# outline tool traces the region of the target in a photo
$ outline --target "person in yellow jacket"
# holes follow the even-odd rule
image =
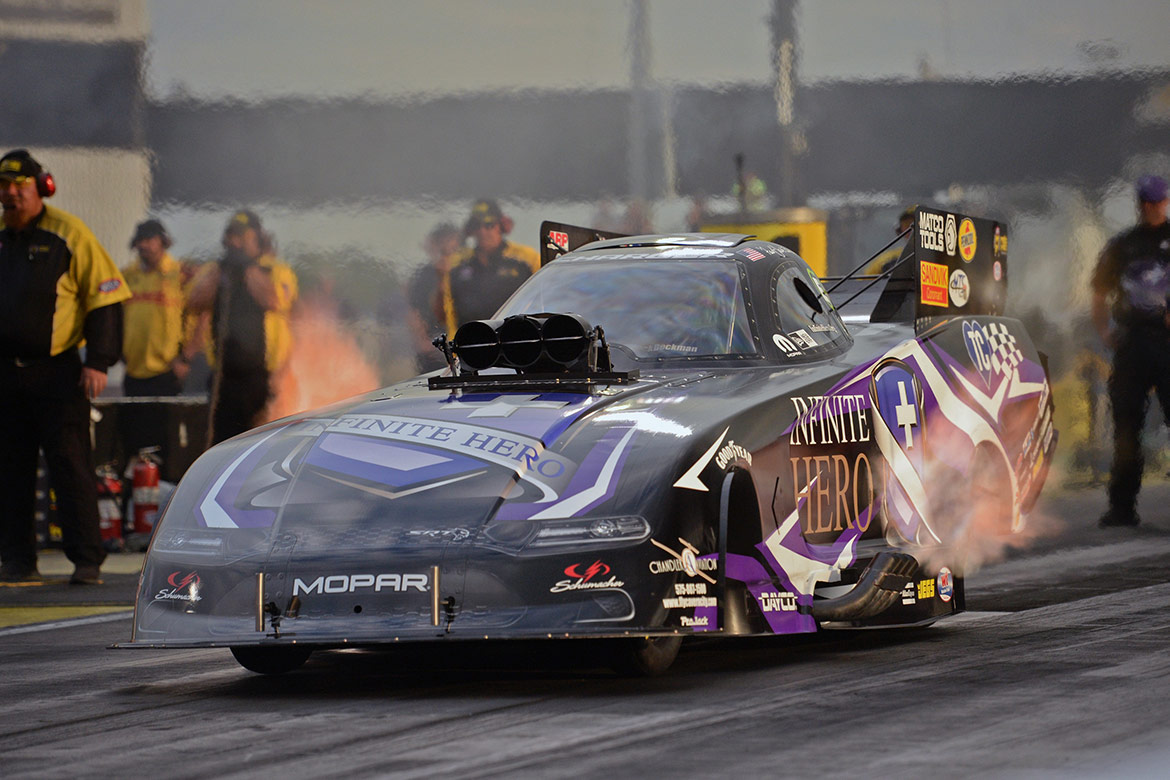
[[[101,544],[96,487],[90,439],[90,400],[105,390],[108,368],[119,359],[122,343],[122,302],[132,295],[120,271],[83,221],[42,202],[57,189],[48,171],[23,148],[0,156],[0,203],[3,209],[3,227],[0,234],[0,406],[4,411],[4,425],[0,427],[0,493],[6,500],[0,515],[0,582],[36,581],[38,575],[34,512],[38,448],[43,450],[55,492],[65,555],[76,566],[70,584],[100,585],[100,567],[107,555]]]
[[[272,238],[262,227],[259,217],[252,211],[240,210],[229,219],[223,238],[224,254],[221,260],[206,265],[193,279],[188,298],[189,310],[211,312],[211,337],[207,354],[213,367],[211,394],[211,443],[217,443],[254,427],[271,396],[270,378],[287,361],[292,345],[289,316],[298,295],[297,277],[292,269],[275,257]]]
[[[182,351],[185,298],[180,264],[168,251],[173,242],[162,223],[155,219],[148,219],[137,226],[130,242],[139,257],[121,270],[134,296],[124,304],[123,358],[125,365],[123,395],[137,398],[172,396],[180,394],[190,366]],[[165,449],[167,414],[165,407],[156,404],[126,404],[119,409],[118,422],[126,462],[147,446]]]
[[[188,371],[188,358],[182,354],[184,297],[180,263],[168,252],[173,241],[159,220],[150,219],[138,224],[129,246],[137,252],[138,259],[123,268],[122,272],[133,294],[132,298],[124,304],[124,324],[123,355],[126,371],[122,392],[128,397],[178,395]]]
[[[464,236],[474,238],[474,246],[460,251],[452,258],[450,271],[440,285],[443,297],[443,309],[447,317],[447,336],[452,338],[457,327],[464,322],[490,318],[519,285],[540,268],[540,255],[536,249],[507,241],[505,237],[513,227],[513,221],[505,216],[496,200],[482,199],[476,202],[464,227]]]

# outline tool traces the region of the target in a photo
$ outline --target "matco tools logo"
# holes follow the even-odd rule
[[[612,576],[605,580],[597,579],[610,574],[612,568],[599,560],[597,560],[587,566],[580,563],[574,564],[564,569],[564,574],[571,578],[559,581],[550,588],[549,593],[557,593],[580,590],[612,588],[621,588],[625,583]]]
[[[294,580],[293,595],[352,593],[368,589],[375,593],[386,591],[395,592],[404,592],[410,590],[425,592],[429,589],[429,576],[424,574],[381,573],[377,574],[331,575],[321,576],[307,583],[299,577]]]

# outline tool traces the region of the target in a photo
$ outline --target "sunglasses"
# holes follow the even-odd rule
[[[493,218],[486,218],[488,219],[477,220],[474,226],[476,228],[483,228],[490,229],[495,227],[500,224],[498,220]]]
[[[18,176],[0,176],[0,185],[10,183],[12,183],[18,186],[22,186],[30,181],[34,181],[34,177],[25,175],[20,175]]]

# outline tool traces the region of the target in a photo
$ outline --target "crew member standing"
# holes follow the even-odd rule
[[[449,303],[449,276],[451,259],[460,249],[462,235],[455,225],[446,222],[438,225],[428,234],[424,246],[428,261],[418,268],[409,283],[407,296],[409,304],[408,321],[414,346],[418,371],[426,372],[446,366],[442,355],[431,342],[439,334],[444,332],[453,337],[456,325],[447,321],[454,316],[446,310]],[[391,320],[392,311],[386,311],[381,314],[386,321]]]
[[[1137,526],[1140,521],[1135,507],[1144,465],[1141,438],[1151,388],[1155,389],[1166,418],[1170,420],[1170,315],[1167,304],[1170,293],[1170,225],[1167,221],[1167,182],[1159,176],[1144,176],[1137,185],[1139,224],[1111,239],[1103,251],[1092,277],[1092,320],[1102,340],[1114,352],[1109,387],[1114,426],[1114,454],[1109,486],[1109,510],[1099,519],[1102,526]],[[1112,298],[1112,327],[1109,314],[1109,299]]]
[[[453,313],[447,324],[449,337],[453,336],[455,327],[467,321],[490,318],[519,285],[540,268],[540,255],[535,249],[509,242],[504,238],[513,228],[513,221],[504,215],[496,200],[482,199],[475,203],[464,228],[464,236],[474,237],[474,246],[459,252],[453,259],[449,279],[449,300],[444,301],[445,309]]]
[[[137,226],[129,246],[137,252],[138,259],[122,269],[133,295],[124,305],[125,315],[123,350],[126,372],[122,392],[128,397],[158,397],[179,395],[189,368],[189,357],[182,352],[184,299],[181,266],[168,251],[173,241],[159,220],[148,219]],[[144,447],[163,446],[165,439],[166,411],[162,407],[129,405],[121,411],[120,419],[126,458],[132,457]]]
[[[252,211],[240,210],[230,218],[223,237],[224,255],[220,262],[207,264],[193,280],[187,306],[194,311],[210,311],[212,315],[210,355],[216,369],[212,376],[210,441],[214,444],[253,428],[271,396],[270,378],[287,361],[291,348],[290,312],[298,294],[297,278],[290,268],[275,257],[271,236],[263,230],[259,217]]]
[[[38,579],[34,517],[37,450],[43,450],[55,492],[65,554],[75,566],[71,584],[100,584],[100,567],[106,555],[101,543],[95,478],[89,434],[90,401],[105,389],[108,368],[119,359],[122,345],[122,301],[130,297],[128,286],[113,261],[80,219],[43,203],[56,190],[50,174],[25,150],[14,150],[0,157],[0,203],[3,207],[4,229],[0,233],[0,399],[6,421],[0,428],[0,493],[8,503],[0,517],[0,581],[25,581]],[[78,348],[85,345],[84,363]]]

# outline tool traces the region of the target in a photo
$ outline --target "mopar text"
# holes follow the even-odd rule
[[[429,577],[425,574],[408,574],[388,573],[386,574],[364,574],[320,576],[307,583],[299,577],[294,580],[293,595],[321,593],[351,593],[361,590],[403,592],[409,590],[424,592],[428,591]]]

